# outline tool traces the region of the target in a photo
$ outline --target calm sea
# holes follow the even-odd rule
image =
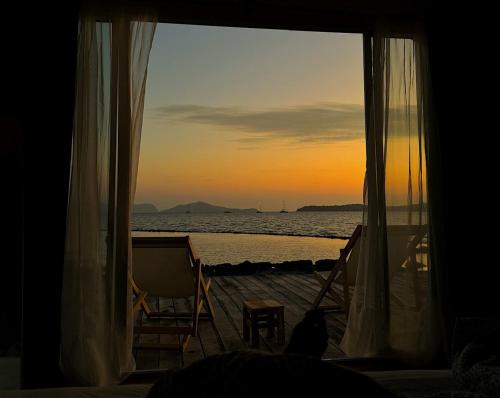
[[[190,235],[203,262],[209,264],[231,263],[236,264],[246,260],[278,262],[309,259],[315,261],[319,259],[338,259],[340,249],[345,246],[345,238],[349,237],[362,219],[362,212],[296,212],[284,213],[265,212],[252,214],[236,213],[210,214],[133,214],[132,226],[135,235]]]
[[[336,238],[348,238],[362,219],[362,212],[292,212],[288,213],[272,212],[257,213],[185,214],[170,214],[166,213],[150,214],[133,214],[133,230],[149,230],[175,232],[192,232],[281,235]]]

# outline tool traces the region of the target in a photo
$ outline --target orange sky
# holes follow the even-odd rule
[[[365,163],[362,66],[362,48],[360,35],[164,25],[159,25],[152,52],[149,70],[136,197],[135,203],[150,202],[161,209],[198,200],[229,207],[260,207],[264,210],[280,210],[284,201],[289,211],[305,205],[361,203]]]

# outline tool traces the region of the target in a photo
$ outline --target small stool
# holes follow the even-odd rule
[[[251,331],[251,341],[252,347],[259,347],[259,329],[263,328],[267,328],[267,338],[274,338],[274,329],[276,326],[277,330],[278,344],[283,345],[285,342],[284,319],[284,306],[273,300],[252,300],[243,302],[243,337],[246,342],[250,339],[250,329]]]

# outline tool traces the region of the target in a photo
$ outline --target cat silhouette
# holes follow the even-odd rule
[[[328,341],[329,337],[326,322],[324,318],[324,314],[322,310],[316,309],[318,310],[310,310],[305,313],[304,319],[295,326],[291,335],[290,340],[283,352],[287,354],[307,355],[312,357],[321,358],[324,354],[328,346]]]

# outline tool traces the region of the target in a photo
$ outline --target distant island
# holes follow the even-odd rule
[[[153,204],[149,203],[141,203],[137,204],[134,204],[133,209],[133,213],[140,214],[145,214],[158,213],[158,209]]]
[[[348,204],[344,205],[331,205],[319,206],[311,205],[302,207],[297,209],[297,212],[305,212],[336,211],[363,211],[365,205],[361,204]]]
[[[159,211],[156,206],[150,203],[144,203],[134,204],[133,209],[133,214],[163,214],[167,213],[182,214],[186,214],[193,213],[197,214],[218,213],[243,213],[247,214],[258,213],[262,213],[262,211],[255,208],[248,208],[244,209],[236,208],[232,208],[214,205],[201,201],[178,205],[164,210]],[[299,212],[361,212],[365,209],[363,204],[347,204],[343,205],[309,205],[301,207],[295,211]],[[408,211],[408,205],[397,205],[395,206],[388,206],[386,210],[395,211]],[[413,205],[411,210],[416,211],[420,208],[417,205]],[[428,204],[424,203],[422,208],[426,210]]]
[[[359,212],[364,210],[364,204],[347,204],[345,205],[331,205],[319,206],[311,205],[302,207],[296,210],[299,212],[318,212],[325,211],[323,212],[344,211],[354,211]],[[393,206],[387,206],[387,210],[392,211],[408,211],[409,207],[408,205],[395,205]],[[417,211],[420,209],[420,205],[411,205],[412,211]],[[427,209],[427,205],[425,202],[422,206],[423,211]]]
[[[202,201],[198,201],[188,204],[178,205],[169,209],[162,210],[160,213],[256,213],[259,211],[255,208],[249,208],[245,209],[231,208],[213,205]]]

